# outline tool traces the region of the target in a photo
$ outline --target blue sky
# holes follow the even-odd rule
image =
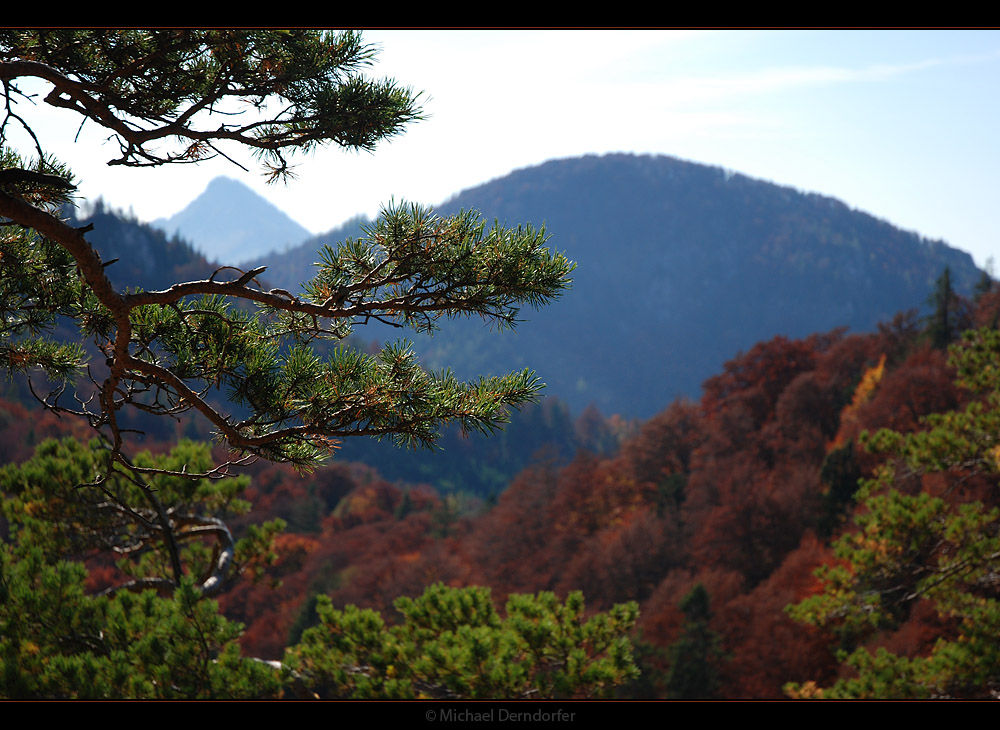
[[[545,160],[594,153],[664,154],[727,168],[776,183],[833,196],[896,225],[971,252],[980,266],[997,251],[997,179],[1000,163],[997,127],[1000,98],[1000,31],[408,31],[371,31],[364,36],[383,50],[373,72],[425,92],[426,119],[369,155],[329,149],[298,160],[298,179],[285,187],[266,186],[256,169],[247,174],[225,160],[146,172],[104,166],[114,151],[91,124],[73,144],[78,122],[69,115],[38,108],[23,111],[34,121],[45,115],[42,141],[72,166],[87,197],[98,196],[147,220],[176,212],[202,191],[212,177],[224,174],[244,181],[315,233],[328,230],[356,213],[374,214],[390,197],[436,204],[465,188]]]

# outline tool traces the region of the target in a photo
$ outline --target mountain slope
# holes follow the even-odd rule
[[[647,418],[679,395],[697,396],[702,381],[738,352],[778,334],[796,337],[845,325],[856,331],[870,330],[899,311],[922,306],[946,265],[958,292],[968,292],[979,274],[970,256],[938,241],[929,241],[829,198],[782,187],[716,168],[665,157],[610,155],[551,161],[464,191],[437,208],[443,214],[470,207],[506,223],[546,224],[552,245],[578,262],[572,291],[542,312],[522,311],[525,321],[514,334],[495,335],[476,321],[448,321],[434,338],[418,340],[418,348],[429,367],[451,366],[461,378],[532,366],[549,385],[549,392],[568,400],[577,410],[593,402],[603,411]],[[294,288],[311,273],[304,270],[275,284]],[[316,247],[316,238],[301,248]],[[327,242],[339,232],[323,235]]]

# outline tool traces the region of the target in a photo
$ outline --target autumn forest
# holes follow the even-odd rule
[[[218,598],[223,614],[246,625],[240,643],[247,655],[278,659],[316,619],[316,596],[327,595],[335,606],[354,604],[392,615],[396,597],[418,595],[431,584],[490,586],[496,602],[513,593],[583,591],[589,610],[606,610],[623,601],[638,601],[640,617],[632,638],[641,676],[618,691],[628,697],[777,698],[830,686],[853,675],[836,654],[863,646],[913,658],[930,654],[938,643],[962,636],[963,619],[920,591],[894,600],[883,620],[854,626],[836,613],[788,609],[830,591],[820,567],[846,564],[837,542],[858,535],[860,521],[873,507],[858,500],[858,485],[894,459],[873,449],[869,435],[883,428],[907,435],[927,430],[927,417],[983,403],[974,392],[959,386],[947,351],[965,327],[994,327],[1000,312],[1000,291],[990,287],[973,302],[953,298],[951,328],[935,341],[936,320],[903,313],[870,334],[823,333],[795,341],[778,336],[727,362],[724,371],[706,381],[700,401],[679,400],[623,437],[619,447],[602,454],[583,449],[566,464],[540,441],[535,463],[521,471],[501,494],[487,500],[384,480],[372,466],[336,462],[303,477],[287,466],[259,463],[245,471],[252,478],[244,496],[253,506],[241,525],[281,519],[289,525],[275,540],[275,560],[255,579],[246,578]],[[10,464],[1,474],[6,491],[32,466],[32,452],[45,439],[86,438],[80,425],[5,399],[0,411],[2,458]],[[996,455],[977,466],[909,474],[901,490],[943,499],[945,513],[972,505],[995,521]],[[916,581],[942,542],[893,554],[895,572]],[[89,591],[99,592],[122,578],[109,558],[86,555]],[[917,682],[905,690],[916,697],[939,691],[988,697],[993,685],[950,687],[943,676],[941,686]],[[623,429],[592,414],[575,428],[613,433]],[[156,440],[143,446],[164,453],[170,443]],[[889,688],[875,685],[868,696],[888,695]],[[688,600],[698,590],[703,603]]]
[[[189,243],[97,201],[79,201],[74,174],[46,152],[25,109],[27,82],[53,86],[43,103],[107,129],[119,145],[111,165],[157,167],[224,156],[217,144],[248,148],[271,181],[290,181],[289,159],[325,143],[366,151],[423,117],[418,93],[364,74],[378,52],[356,32],[208,30],[0,30],[0,73],[6,104],[0,123],[0,597],[0,697],[7,699],[886,699],[997,698],[1000,686],[1000,286],[966,254],[825,198],[674,158],[617,154],[551,161],[464,192],[436,209],[402,201],[264,260],[226,266],[208,260]],[[261,121],[218,112],[229,104],[251,106]],[[24,150],[12,146],[15,127],[34,141]]]

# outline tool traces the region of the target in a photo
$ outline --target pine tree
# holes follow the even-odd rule
[[[432,446],[444,425],[456,423],[466,430],[490,432],[507,421],[509,409],[536,400],[542,385],[530,370],[463,384],[449,372],[423,371],[406,341],[390,343],[374,356],[339,347],[323,359],[310,346],[322,340],[340,342],[359,324],[373,320],[421,332],[434,331],[443,317],[478,316],[503,328],[514,326],[521,306],[542,306],[568,287],[572,263],[548,247],[544,230],[486,225],[474,211],[443,219],[416,205],[390,205],[360,238],[321,250],[317,276],[296,293],[260,285],[265,266],[244,272],[222,267],[207,279],[177,283],[160,291],[115,290],[104,271],[108,265],[87,240],[88,230],[72,228],[60,215],[74,192],[72,173],[49,156],[22,109],[22,81],[43,81],[52,86],[44,102],[106,128],[119,146],[111,165],[144,166],[197,162],[235,145],[253,151],[271,180],[288,179],[288,157],[331,143],[351,149],[370,149],[421,116],[417,95],[391,81],[369,79],[362,73],[376,55],[358,34],[303,31],[52,31],[0,30],[0,73],[6,105],[0,129],[0,363],[10,372],[42,371],[61,386],[41,397],[48,409],[87,418],[103,441],[102,459],[86,482],[127,515],[136,515],[134,497],[155,514],[153,534],[172,544],[184,528],[158,500],[152,479],[161,474],[195,481],[226,476],[232,466],[257,457],[312,468],[329,456],[343,437],[389,437],[402,446]],[[141,464],[129,453],[122,413],[130,409],[168,418],[192,411],[208,420],[233,458],[197,472]],[[60,317],[72,320],[100,355],[89,360],[82,344],[46,338]],[[33,160],[7,147],[8,131],[18,126],[28,131],[36,146]],[[109,483],[129,480],[137,491],[122,500]],[[167,580],[178,586],[183,570],[175,554]],[[85,367],[91,383],[69,387]],[[209,397],[218,390],[226,395],[229,406]]]
[[[952,287],[950,268],[946,267],[936,282],[934,291],[927,301],[934,309],[927,321],[927,332],[932,344],[935,348],[943,350],[956,339],[958,333],[968,326],[968,318],[964,308],[964,302]]]
[[[326,698],[499,698],[524,699],[608,697],[615,687],[638,676],[629,641],[622,636],[638,619],[637,603],[620,604],[585,620],[583,596],[578,592],[571,593],[563,603],[550,591],[533,595],[510,595],[503,619],[494,608],[489,589],[475,587],[455,589],[436,583],[417,599],[400,598],[395,603],[404,623],[389,628],[378,613],[348,605],[343,611],[334,610],[328,597],[319,597],[316,608],[321,624],[304,631],[301,644],[289,652],[287,663]]]
[[[700,582],[681,601],[680,608],[685,617],[681,637],[669,647],[667,651],[670,667],[666,682],[667,696],[673,699],[710,699],[716,697],[719,684],[718,664],[726,656],[721,648],[721,639],[717,633],[708,627],[711,617],[709,593]]]
[[[502,329],[515,326],[521,306],[541,307],[569,287],[572,263],[548,247],[545,230],[487,224],[473,211],[444,219],[417,205],[390,204],[360,238],[322,249],[316,276],[298,293],[263,286],[264,266],[246,271],[222,268],[205,280],[177,282],[159,291],[115,290],[85,228],[73,228],[63,216],[75,192],[73,173],[47,153],[25,84],[48,84],[43,103],[107,130],[118,149],[109,165],[152,167],[253,153],[271,182],[290,179],[289,159],[326,144],[368,151],[422,117],[417,93],[365,74],[376,53],[356,32],[209,30],[0,30],[0,79],[4,103],[0,119],[0,369],[28,375],[47,409],[87,419],[99,438],[89,447],[49,444],[38,454],[61,479],[34,479],[37,464],[6,474],[11,541],[0,545],[0,697],[259,696],[277,691],[275,668],[240,658],[235,643],[240,627],[225,623],[207,598],[268,553],[275,526],[265,526],[238,544],[225,526],[224,515],[238,503],[242,482],[227,480],[236,465],[258,458],[315,468],[348,436],[389,437],[402,446],[432,446],[445,424],[490,433],[508,420],[508,409],[537,400],[542,385],[530,370],[463,384],[449,372],[423,371],[406,341],[389,344],[373,356],[337,346],[323,358],[311,346],[322,341],[340,343],[359,324],[375,321],[420,332],[434,331],[445,317],[478,316]],[[187,443],[165,458],[134,453],[128,438],[129,411],[167,418],[193,412],[208,421],[232,456],[221,464],[207,461],[208,451]],[[85,595],[83,570],[69,559],[99,547],[125,554],[129,579],[101,596]],[[69,321],[80,329],[76,342],[53,338],[57,324]],[[33,141],[33,151],[12,149],[11,136],[18,127]]]
[[[976,304],[987,294],[993,289],[994,281],[994,262],[993,257],[988,257],[979,279],[976,284],[973,290],[973,299]]]

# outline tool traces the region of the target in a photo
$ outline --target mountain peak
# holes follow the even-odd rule
[[[235,265],[300,243],[312,234],[263,197],[238,180],[220,175],[213,179],[202,193],[182,210],[171,217],[158,219],[152,223],[170,234],[176,233],[189,240],[207,257],[224,264]]]
[[[205,192],[211,191],[214,193],[221,191],[232,191],[237,194],[247,195],[248,194],[263,200],[264,199],[243,183],[233,178],[226,176],[217,176],[211,180],[206,188]]]

